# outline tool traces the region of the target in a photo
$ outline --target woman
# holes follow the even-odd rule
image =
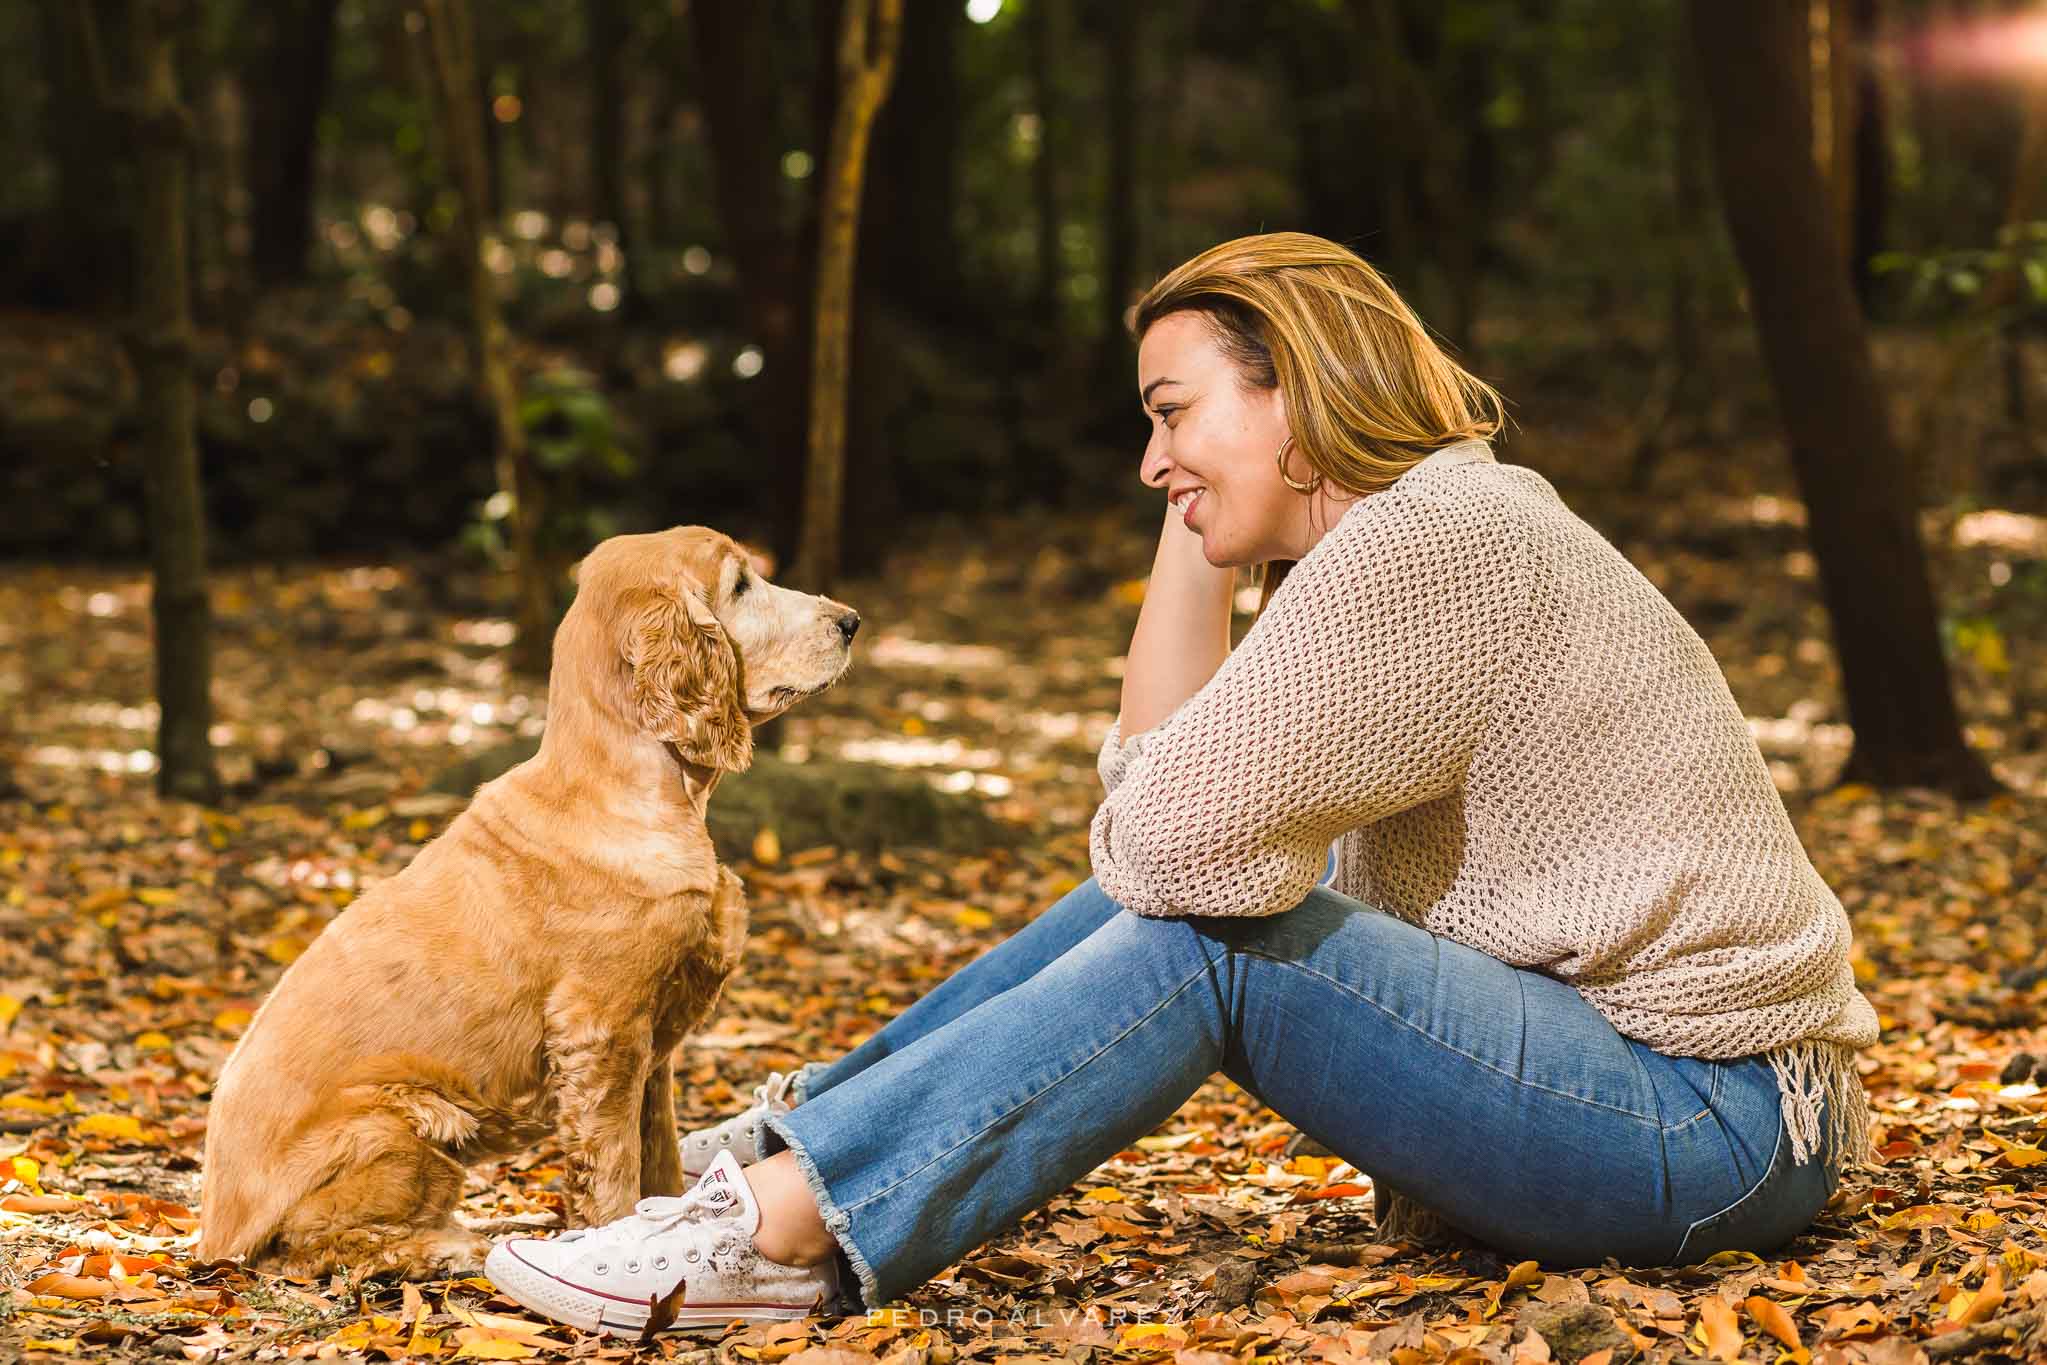
[[[1094,877],[940,986],[844,1059],[771,1080],[754,1109],[685,1143],[708,1172],[694,1189],[597,1230],[499,1247],[488,1272],[513,1297],[558,1319],[610,1329],[807,1313],[837,1291],[878,1307],[998,1233],[1162,1122],[1218,1070],[1397,1195],[1381,1200],[1382,1230],[1411,1233],[1437,1221],[1546,1265],[1691,1263],[1728,1247],[1769,1250],[1808,1226],[1847,1166],[1867,1159],[1867,1113],[1853,1054],[1876,1039],[1876,1015],[1852,982],[1847,916],[1810,864],[1714,658],[1669,602],[1534,472],[1494,460],[1499,397],[1449,359],[1372,267],[1338,244],[1277,232],[1218,245],[1165,276],[1138,305],[1139,391],[1154,425],[1140,473],[1169,503],[1100,772],[1108,792],[1090,830]],[[1233,565],[1266,564],[1265,607],[1236,650],[1228,647]],[[1339,855],[1333,888],[1317,885],[1332,840]]]

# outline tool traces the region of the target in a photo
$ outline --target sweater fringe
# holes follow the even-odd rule
[[[1856,1049],[1850,1045],[1811,1038],[1770,1050],[1768,1057],[1779,1086],[1781,1110],[1797,1164],[1811,1162],[1824,1145],[1826,1170],[1837,1179],[1846,1171],[1866,1166],[1874,1159],[1869,1136],[1870,1116],[1866,1094],[1855,1065]],[[1825,1113],[1826,1130],[1822,1144],[1822,1108]]]

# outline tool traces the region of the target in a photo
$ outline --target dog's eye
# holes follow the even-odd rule
[[[742,570],[735,580],[732,593],[735,598],[745,593],[749,585],[749,578],[746,572]]]

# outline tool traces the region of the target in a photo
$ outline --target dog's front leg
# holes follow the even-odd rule
[[[604,1018],[585,1001],[564,1002],[552,1009],[547,1047],[557,1102],[557,1130],[564,1153],[565,1221],[569,1227],[598,1226],[628,1213],[640,1194],[642,1174],[642,1105],[653,1069],[651,1040],[630,1026],[607,1027],[597,1021]]]
[[[673,1053],[655,1059],[644,1089],[641,1107],[641,1155],[640,1192],[642,1196],[680,1194],[685,1182],[673,1105]]]

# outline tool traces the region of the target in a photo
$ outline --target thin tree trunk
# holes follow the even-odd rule
[[[196,432],[197,400],[191,372],[193,348],[187,229],[187,189],[196,123],[177,90],[176,34],[158,0],[130,0],[125,25],[136,85],[133,93],[112,87],[90,6],[75,10],[92,86],[109,112],[125,118],[139,173],[138,200],[131,226],[136,302],[134,323],[125,339],[137,374],[152,571],[152,607],[159,716],[157,789],[163,796],[206,802],[218,799],[219,785],[210,738],[210,611],[205,572],[205,520]]]
[[[1870,261],[1884,248],[1889,199],[1889,161],[1884,94],[1875,63],[1865,59],[1856,63],[1854,94],[1854,178],[1853,211],[1849,237],[1852,270],[1857,292],[1866,316],[1874,295],[1875,275]],[[1865,51],[1875,40],[1882,20],[1881,0],[1854,0],[1851,21]]]
[[[1667,354],[1657,372],[1637,426],[1627,485],[1635,492],[1648,490],[1668,445],[1669,430],[1704,367],[1703,275],[1699,231],[1709,207],[1704,165],[1707,154],[1699,112],[1703,97],[1691,42],[1680,24],[1670,45],[1672,106],[1670,127],[1671,195],[1667,236],[1672,245],[1667,292]]]
[[[624,115],[627,101],[624,60],[631,34],[631,20],[622,0],[590,0],[588,8],[592,124],[590,149],[596,215],[612,225],[624,263],[620,278],[622,319],[640,317],[642,300],[636,285],[634,248],[639,244],[629,227],[625,169],[627,153]]]
[[[1785,425],[1835,638],[1855,742],[1841,779],[1883,786],[1927,785],[1973,798],[2000,789],[1962,735],[1937,629],[1937,613],[1918,530],[1916,486],[1892,435],[1821,176],[1811,154],[1811,126],[1800,88],[1808,63],[1805,11],[1777,0],[1690,0],[1690,26],[1700,58],[1712,147],[1731,235],[1746,276],[1761,346]]]
[[[1060,104],[1055,83],[1056,57],[1063,39],[1064,0],[1029,0],[1024,16],[1029,46],[1029,69],[1033,101],[1038,120],[1038,139],[1033,168],[1034,219],[1037,268],[1035,312],[1049,344],[1055,341],[1062,312],[1060,291],[1062,282],[1056,127]]]
[[[971,318],[970,293],[960,284],[960,252],[956,224],[960,113],[959,81],[956,66],[956,32],[966,21],[959,0],[905,0],[900,52],[887,102],[875,119],[862,205],[864,281],[879,286],[877,293],[924,322],[945,327]]]
[[[1823,68],[1815,73],[1815,106],[1824,108],[1822,160],[1833,209],[1833,224],[1845,256],[1852,248],[1857,182],[1855,160],[1855,131],[1858,121],[1855,106],[1858,36],[1853,26],[1853,0],[1816,0],[1813,14],[1825,24],[1824,43],[1813,44]],[[1849,257],[1852,280],[1853,260]]]
[[[489,202],[482,108],[477,99],[476,46],[468,0],[423,0],[428,42],[447,153],[456,186],[455,242],[462,258],[470,300],[473,348],[479,383],[495,427],[495,462],[499,491],[511,499],[507,521],[516,583],[514,667],[530,675],[544,676],[549,668],[555,611],[553,587],[539,547],[540,493],[518,413],[519,398],[494,277],[485,257],[485,206]]]
[[[789,579],[810,591],[829,592],[839,571],[844,490],[846,411],[854,279],[865,156],[874,120],[889,92],[902,26],[903,0],[844,0],[837,56],[838,92],[820,214],[811,375],[811,395],[801,548]]]
[[[1103,265],[1100,277],[1105,360],[1111,373],[1122,374],[1129,350],[1123,319],[1131,301],[1138,253],[1139,93],[1142,65],[1141,31],[1144,21],[1143,0],[1120,0],[1109,7],[1106,64],[1108,91],[1108,146]]]
[[[318,121],[324,107],[331,74],[337,0],[271,0],[248,11],[259,32],[242,85],[250,194],[250,271],[261,286],[304,280],[312,234]]]
[[[725,249],[735,262],[745,325],[765,360],[747,410],[753,437],[782,500],[769,509],[775,519],[774,546],[779,563],[791,563],[801,549],[801,486],[804,475],[811,297],[804,280],[814,279],[814,260],[783,212],[778,163],[783,147],[779,81],[758,79],[758,73],[779,71],[774,15],[767,5],[700,3],[687,8],[701,94],[698,102],[711,150],[713,180]]]
[[[50,78],[43,122],[53,179],[51,201],[36,236],[36,262],[26,275],[39,284],[29,301],[46,306],[115,315],[132,305],[131,187],[121,173],[119,150],[126,139],[124,118],[97,96],[85,35],[109,50],[126,50],[127,7],[123,0],[70,0],[37,6],[43,62]]]

